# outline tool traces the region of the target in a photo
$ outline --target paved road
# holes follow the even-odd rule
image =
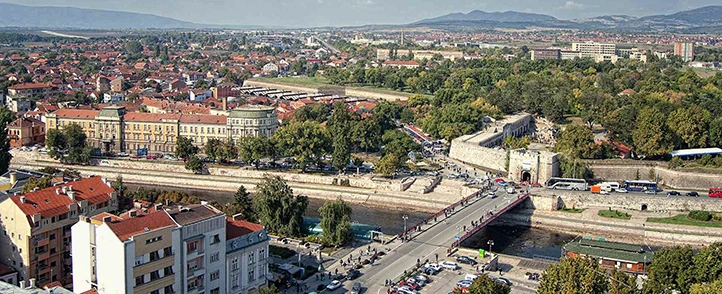
[[[404,270],[412,268],[416,263],[418,258],[423,262],[428,259],[433,262],[437,253],[440,261],[447,260],[446,254],[450,244],[455,240],[455,236],[460,236],[464,234],[463,229],[464,224],[469,229],[472,220],[477,221],[490,210],[497,211],[516,199],[516,195],[508,195],[500,189],[497,192],[499,197],[492,199],[484,198],[462,209],[458,210],[445,221],[441,221],[428,228],[423,228],[427,230],[412,240],[405,243],[396,242],[389,244],[390,252],[374,265],[363,269],[363,274],[358,280],[368,289],[368,293],[381,293],[386,291],[383,280],[390,279],[396,279],[403,275]],[[346,289],[350,289],[351,283],[347,282]]]

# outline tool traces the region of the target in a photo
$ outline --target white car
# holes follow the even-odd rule
[[[402,286],[397,289],[398,293],[405,294],[418,294],[421,293],[415,290],[414,290],[408,286]]]
[[[422,275],[417,275],[412,278],[418,282],[428,283],[431,281],[426,276]]]
[[[615,190],[617,191],[615,192],[622,193],[627,193],[628,191],[624,188],[619,188]]]
[[[468,280],[462,280],[458,282],[457,282],[456,286],[460,288],[469,288],[473,282],[474,281]]]
[[[496,198],[497,196],[494,192],[490,192],[487,194],[487,198],[492,199]]]
[[[326,289],[330,291],[336,290],[342,286],[342,284],[341,282],[337,280],[333,280],[331,283],[326,286]]]
[[[456,270],[460,268],[458,264],[455,262],[447,261],[445,261],[441,263],[441,266],[445,269],[452,270]]]
[[[425,286],[425,281],[423,280],[417,280],[416,278],[412,277],[407,279],[407,282],[414,283],[422,287]]]

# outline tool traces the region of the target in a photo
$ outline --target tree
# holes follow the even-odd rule
[[[123,197],[125,196],[125,192],[127,188],[124,183],[122,175],[118,175],[115,182],[113,182],[112,187],[117,193],[118,196]]]
[[[191,139],[181,136],[179,136],[176,143],[175,153],[175,157],[185,159],[189,159],[194,156],[199,152],[199,148],[192,144]]]
[[[696,280],[700,283],[710,283],[722,277],[722,243],[715,243],[699,250],[693,259]]]
[[[637,285],[636,281],[634,277],[623,272],[615,268],[611,271],[609,281],[609,294],[634,294],[638,293]]]
[[[283,293],[274,286],[276,285],[270,284],[270,286],[264,286],[259,288],[258,290],[258,294],[279,294]]]
[[[720,278],[711,283],[707,283],[697,284],[692,285],[690,289],[690,294],[722,294],[722,278]]]
[[[22,193],[27,193],[32,191],[37,188],[38,189],[44,189],[50,187],[52,184],[52,178],[48,176],[43,176],[43,177],[39,179],[35,177],[30,177],[27,182],[23,187],[22,189]]]
[[[604,154],[601,146],[595,143],[594,136],[591,130],[587,127],[579,125],[572,125],[567,126],[565,130],[561,132],[561,134],[555,146],[555,151],[567,154],[570,158],[587,159],[593,159],[602,158]]]
[[[530,141],[529,137],[525,137],[519,138],[512,136],[508,136],[504,141],[504,145],[509,149],[514,149],[527,148],[531,142]]]
[[[381,143],[382,134],[382,130],[377,116],[373,116],[357,122],[353,125],[351,132],[352,143],[354,144],[356,149],[361,149],[367,152],[370,150],[376,150]]]
[[[656,107],[644,107],[639,113],[637,117],[636,129],[632,133],[632,137],[635,148],[638,153],[651,157],[656,157],[668,154],[673,149],[665,124],[666,120],[664,114]]]
[[[382,157],[375,169],[376,172],[385,176],[391,176],[395,174],[396,170],[400,167],[401,163],[398,157],[393,153],[388,153]]]
[[[303,216],[308,204],[308,199],[304,196],[294,196],[293,192],[284,179],[277,176],[267,176],[258,184],[255,195],[254,209],[257,214],[260,221],[265,227],[270,232],[284,236],[292,236],[296,237],[302,235]]]
[[[197,174],[203,173],[202,172],[204,168],[204,164],[202,160],[197,156],[195,155],[191,155],[187,160],[185,164],[185,168],[192,171]]]
[[[90,160],[92,148],[88,146],[86,140],[87,136],[79,125],[74,123],[64,127],[62,130],[54,129],[47,130],[46,145],[50,150],[49,155],[54,158],[70,164],[87,164]]]
[[[712,146],[722,146],[722,117],[718,117],[709,124],[709,145]]]
[[[273,140],[276,144],[276,148],[281,151],[287,156],[293,156],[299,164],[301,169],[305,172],[307,166],[315,163],[319,163],[324,155],[328,154],[331,147],[331,141],[327,130],[318,123],[311,121],[306,121],[299,123],[292,123],[280,129],[272,135]]]
[[[348,205],[339,197],[334,201],[326,201],[322,207],[320,207],[318,211],[321,218],[321,222],[320,225],[323,233],[322,238],[325,244],[334,245],[342,246],[353,238],[351,227],[350,217],[352,213],[352,208]]]
[[[481,275],[476,278],[468,289],[468,292],[463,292],[470,294],[507,294],[511,292],[511,288],[507,285],[497,282],[493,280],[487,275]],[[458,288],[453,293],[461,293]]]
[[[8,171],[10,163],[12,157],[9,152],[10,148],[10,139],[8,136],[7,125],[16,119],[10,110],[4,106],[0,108],[0,174],[3,174]]]
[[[221,147],[220,157],[222,161],[223,160],[227,161],[236,159],[238,156],[238,148],[235,143],[233,139],[229,138],[223,142],[223,143]]]
[[[216,161],[220,159],[223,152],[222,145],[223,144],[220,140],[216,139],[209,139],[206,144],[204,150],[205,148],[205,155],[210,159],[213,161]]]
[[[647,294],[668,293],[669,290],[677,290],[683,293],[687,293],[695,278],[695,265],[693,259],[693,250],[689,247],[684,247],[676,246],[674,247],[665,247],[656,252],[649,268],[649,280],[644,286],[643,293]]]
[[[667,125],[669,129],[682,139],[686,143],[687,147],[691,148],[706,147],[708,139],[708,124],[710,120],[710,113],[706,110],[696,105],[688,105],[690,106],[680,108],[670,113],[667,119]]]
[[[260,160],[272,154],[271,149],[272,149],[272,145],[268,138],[264,136],[258,136],[256,137],[246,137],[242,138],[239,144],[239,156],[241,160],[247,163],[253,164],[257,170],[259,168]]]
[[[332,139],[332,145],[333,149],[332,158],[332,164],[339,172],[343,172],[350,160],[351,154],[350,148],[351,143],[350,134],[352,126],[351,115],[344,103],[339,102],[334,105],[333,113],[327,123],[327,128]]]
[[[234,196],[235,203],[240,209],[244,219],[253,222],[257,221],[257,217],[255,212],[253,208],[253,203],[251,198],[251,194],[246,190],[245,186],[241,185],[235,193]]]
[[[132,54],[138,54],[142,52],[143,48],[143,47],[140,42],[133,40],[134,41],[129,41],[125,43],[124,48],[127,53]]]
[[[596,260],[589,258],[563,258],[560,263],[550,265],[544,272],[537,292],[539,294],[557,294],[561,293],[568,294],[593,294],[606,293],[608,286],[608,282],[604,274],[599,268]]]

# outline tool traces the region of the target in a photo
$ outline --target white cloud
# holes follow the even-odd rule
[[[558,7],[558,9],[563,10],[583,10],[585,9],[585,5],[580,3],[577,3],[573,1],[566,1],[563,6]]]

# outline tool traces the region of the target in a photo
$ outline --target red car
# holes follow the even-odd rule
[[[504,179],[500,178],[496,178],[498,179],[494,179],[494,181],[495,183],[504,182]]]
[[[419,290],[421,288],[418,284],[411,282],[405,281],[401,281],[399,284],[399,286],[407,286],[414,290]]]
[[[542,186],[541,184],[537,183],[533,183],[531,186],[535,188],[541,188]]]

